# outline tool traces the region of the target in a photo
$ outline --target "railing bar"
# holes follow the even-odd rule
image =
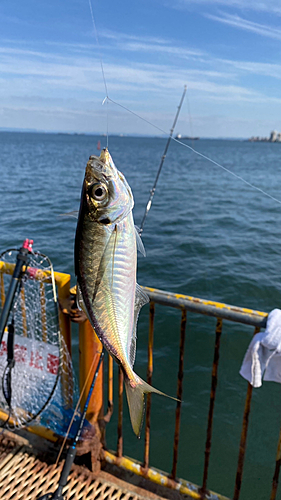
[[[178,454],[179,439],[180,427],[181,403],[183,390],[184,362],[184,350],[186,327],[187,316],[185,308],[182,312],[180,334],[180,338],[179,361],[178,380],[177,387],[177,402],[175,424],[174,442],[173,455],[173,461],[171,477],[174,481],[176,477]]]
[[[123,380],[124,378],[122,370],[119,366],[119,370],[118,385],[119,385],[118,392],[118,420],[117,441],[117,456],[118,458],[122,457],[123,453]]]
[[[147,377],[147,381],[150,385],[152,384],[153,364],[153,352],[154,330],[154,326],[155,306],[154,302],[150,302],[149,321],[149,327],[148,350],[148,356]],[[145,468],[149,468],[149,461],[150,439],[150,429],[151,407],[151,395],[149,392],[147,396],[146,412],[145,435],[144,461],[143,466]]]
[[[203,478],[201,491],[204,495],[207,491],[207,483],[209,463],[211,450],[212,431],[214,410],[216,394],[218,375],[219,356],[220,346],[220,342],[222,330],[222,319],[218,317],[216,327],[216,334],[215,343],[213,364],[212,369],[212,376],[210,397],[210,401],[208,419],[207,432],[205,450],[205,456]]]
[[[279,479],[281,460],[281,430],[280,428],[279,438],[278,442],[276,459],[275,468],[274,474],[272,482],[272,489],[271,493],[270,500],[275,500],[276,498],[277,491]]]
[[[158,304],[175,308],[182,309],[184,308],[188,311],[213,317],[225,319],[227,320],[250,325],[262,328],[266,326],[268,313],[263,312],[231,305],[198,298],[190,296],[182,295],[151,288],[147,287],[142,287],[144,291],[148,294],[151,300]]]
[[[239,451],[238,462],[236,475],[234,495],[232,500],[237,500],[239,499],[242,482],[243,470],[246,447],[247,436],[249,421],[249,417],[251,405],[252,393],[253,387],[249,382],[248,385],[246,397],[243,417],[243,421],[241,434]],[[254,335],[259,333],[260,329],[255,327]]]
[[[184,295],[178,294],[143,286],[142,288],[148,295],[153,302],[167,306],[180,309],[184,308],[188,311],[211,316],[214,317],[220,317],[232,321],[251,325],[262,328],[266,326],[268,313],[260,311],[235,306]],[[6,263],[0,260],[0,273],[12,275],[14,270],[15,264]],[[51,282],[51,275],[50,271],[44,271],[43,276],[47,282]],[[56,283],[63,273],[55,273]],[[40,279],[42,279],[42,274],[40,274]]]

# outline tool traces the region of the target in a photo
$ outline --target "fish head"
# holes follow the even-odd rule
[[[88,213],[91,219],[106,225],[119,222],[127,216],[133,208],[134,202],[132,192],[123,174],[115,166],[111,156],[106,148],[101,153],[99,157],[92,155],[87,163],[84,182],[84,195],[86,199],[86,205]]]

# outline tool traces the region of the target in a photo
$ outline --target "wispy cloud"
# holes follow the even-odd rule
[[[163,91],[172,91],[177,88],[181,88],[185,83],[198,94],[202,93],[211,94],[223,100],[231,99],[235,96],[241,100],[257,99],[261,94],[238,83],[241,71],[269,75],[277,79],[281,78],[281,66],[274,64],[267,64],[237,61],[216,58],[206,52],[198,51],[197,56],[194,50],[194,56],[198,63],[194,66],[166,62],[161,64],[133,62],[129,65],[124,62],[106,62],[104,66],[106,78],[110,92],[132,92],[134,96],[137,92],[159,93]],[[59,90],[72,90],[71,96],[78,95],[82,89],[96,95],[104,94],[104,90],[99,58],[88,54],[88,46],[84,47],[86,52],[60,55],[49,51],[35,51],[28,48],[0,47],[0,70],[2,77],[6,75],[2,85],[2,96],[5,92],[23,95],[29,91],[43,95],[55,88]],[[190,48],[179,47],[169,40],[165,40],[165,46],[169,53],[174,53],[184,59]],[[136,44],[134,49],[139,52],[150,50],[150,41],[146,40],[147,44]],[[130,51],[132,47],[125,45],[124,50]],[[164,40],[159,45],[164,47]],[[80,51],[84,48],[80,45]]]
[[[233,69],[243,70],[242,63],[237,62],[231,65],[231,61],[225,61],[225,67],[230,67],[230,71],[225,72],[206,69],[192,69],[182,66],[175,71],[169,64],[135,63],[130,66],[121,63],[106,63],[105,70],[109,93],[112,97],[122,95],[126,92],[139,105],[142,101],[144,95],[149,96],[149,102],[153,99],[163,99],[163,95],[168,98],[177,89],[182,88],[185,82],[196,98],[204,97],[222,102],[231,102],[235,99],[240,102],[251,102],[261,100],[265,96],[258,92],[239,84],[234,84]],[[0,73],[8,77],[2,81],[0,95],[19,95],[23,96],[31,94],[45,96],[52,93],[54,88],[59,92],[69,92],[69,96],[81,100],[81,90],[87,91],[88,98],[91,93],[93,98],[105,94],[98,59],[74,56],[62,57],[50,53],[18,49],[6,49],[2,47],[0,51]],[[221,62],[214,59],[213,64],[221,67]],[[253,66],[250,71],[262,70]],[[279,77],[278,68],[276,68],[276,73]]]
[[[278,40],[281,40],[281,28],[277,28],[267,25],[258,23],[244,19],[237,15],[227,14],[220,15],[215,15],[206,13],[205,17],[236,28],[252,32],[259,35],[271,38]]]
[[[187,84],[193,104],[203,110],[213,103],[221,109],[241,103],[251,106],[259,103],[281,103],[281,99],[276,95],[267,96],[265,92],[252,87],[243,80],[243,75],[248,74],[266,75],[281,80],[281,67],[277,64],[266,64],[219,58],[208,52],[187,46],[174,40],[154,37],[141,37],[134,35],[111,32],[101,35],[101,46],[105,49],[104,69],[110,97],[122,103],[145,118],[165,128],[169,115],[167,108],[172,104],[174,110],[175,91]],[[0,96],[2,100],[1,124],[16,122],[17,112],[22,118],[22,124],[26,120],[27,126],[32,127],[32,120],[50,124],[39,128],[74,130],[91,130],[91,117],[97,116],[100,124],[102,114],[101,103],[105,93],[99,59],[94,44],[72,43],[63,45],[52,42],[37,44],[8,44],[6,39],[5,44],[0,44]],[[111,54],[111,44],[105,43],[105,39],[114,41],[114,48],[122,53],[122,59]],[[149,53],[154,54],[158,51],[161,55],[156,65],[154,57],[149,58],[143,55]],[[111,118],[117,131],[121,120]],[[119,117],[121,112],[115,110],[113,117]],[[129,60],[128,53],[133,54]]]
[[[227,65],[230,67],[243,73],[250,73],[250,74],[263,76],[269,78],[273,78],[279,80],[281,79],[281,64],[264,63],[248,61],[244,61],[225,59],[221,59],[220,61],[224,66]]]
[[[272,13],[274,14],[281,15],[281,1],[279,0],[222,0],[180,0],[174,4],[183,7],[194,5],[204,5],[213,7],[214,6],[223,6],[229,8],[237,8],[243,11],[251,11]]]
[[[204,51],[193,48],[185,48],[173,45],[170,40],[159,37],[144,36],[140,36],[105,30],[101,32],[101,37],[110,40],[114,40],[115,49],[137,52],[147,52],[156,53],[163,52],[167,54],[179,55],[185,57],[196,56],[200,56],[204,55]]]

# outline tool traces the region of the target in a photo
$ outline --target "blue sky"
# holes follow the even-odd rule
[[[281,0],[175,0],[171,2],[164,0],[91,0],[98,33],[100,51],[97,44],[88,0],[24,0],[1,0],[0,7],[1,24],[0,39],[0,127],[49,131],[105,133],[107,108],[109,115],[108,122],[110,134],[129,133],[159,135],[156,129],[112,103],[101,105],[106,93],[102,76],[100,61],[101,52],[109,97],[165,130],[170,129],[184,85],[188,85],[188,99],[184,104],[176,132],[204,137],[248,137],[254,135],[268,136],[272,129],[281,130]]]

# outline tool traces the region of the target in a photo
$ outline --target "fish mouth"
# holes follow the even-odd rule
[[[105,148],[101,151],[100,158],[99,156],[100,161],[101,161],[106,164],[106,163],[110,163],[110,160],[112,163],[112,159],[107,148]]]
[[[101,153],[100,157],[93,155],[90,156],[87,164],[86,171],[86,179],[89,183],[92,177],[93,177],[99,180],[104,180],[104,181],[112,179],[116,180],[119,176],[118,175],[118,171],[114,164],[114,163],[106,147]]]

